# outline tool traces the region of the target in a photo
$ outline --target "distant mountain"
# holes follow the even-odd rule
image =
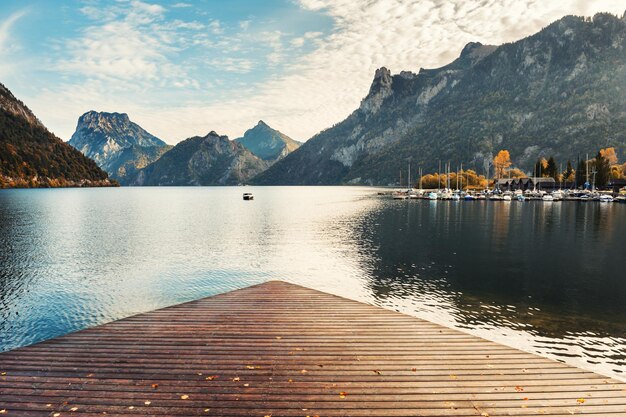
[[[559,160],[574,159],[578,153],[595,154],[600,147],[614,146],[622,153],[626,147],[626,15],[621,18],[608,14],[597,14],[592,18],[568,16],[548,26],[533,36],[497,47],[473,43],[466,45],[457,60],[442,68],[392,75],[385,67],[377,70],[369,92],[356,110],[343,121],[311,138],[296,151],[274,165],[254,180],[258,184],[326,184],[349,183],[386,184],[397,181],[398,171],[405,168],[410,157],[414,167],[422,166],[426,171],[436,170],[439,159],[483,172],[484,161],[501,149],[508,149],[516,165],[529,171],[538,157],[553,155]]]
[[[301,143],[292,139],[279,131],[272,128],[261,120],[255,127],[246,131],[243,136],[234,140],[243,145],[254,154],[262,159],[273,163],[283,158],[300,147]]]
[[[242,145],[212,131],[204,137],[192,137],[181,142],[167,152],[159,159],[137,172],[130,182],[133,185],[234,185],[245,182],[267,168],[269,162],[263,160],[254,155]]]
[[[128,115],[124,113],[112,113],[89,111],[79,118],[76,130],[68,143],[88,157],[94,160],[100,167],[108,172],[112,178],[118,179],[122,184],[138,170],[155,161],[171,147],[130,120]]]
[[[4,85],[0,84],[0,188],[9,187],[101,186],[112,185],[109,181],[106,172],[102,171],[95,163],[51,133],[22,102],[15,98],[12,94]]]

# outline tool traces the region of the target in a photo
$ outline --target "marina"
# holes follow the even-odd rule
[[[397,190],[385,192],[379,192],[378,195],[390,195],[396,200],[420,199],[425,200],[432,200],[473,201],[480,200],[495,201],[516,202],[539,201],[550,202],[567,201],[613,203],[626,203],[626,191],[621,191],[618,193],[581,190],[564,190],[558,189],[553,191],[527,190],[504,191],[498,190],[466,191],[445,189],[437,190],[412,189],[410,190]]]

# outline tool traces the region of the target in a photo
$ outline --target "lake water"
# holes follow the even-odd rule
[[[622,379],[626,377],[626,205],[564,202],[462,202],[396,201],[376,195],[376,189],[356,187],[201,187],[193,188],[149,188],[17,190],[0,190],[0,350],[8,350],[119,318],[269,280],[280,279],[408,313],[496,341]],[[245,191],[253,191],[256,200],[245,203],[240,196]]]

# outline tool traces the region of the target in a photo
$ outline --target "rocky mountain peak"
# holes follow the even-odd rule
[[[465,61],[469,61],[471,65],[474,65],[481,60],[492,53],[498,48],[494,45],[484,45],[479,42],[468,42],[462,50],[459,59]]]
[[[68,143],[92,159],[102,168],[108,172],[114,178],[124,183],[126,176],[160,157],[169,147],[166,143],[148,132],[135,123],[131,121],[127,113],[107,112],[99,112],[92,110],[80,115],[75,132]]]
[[[216,132],[212,130],[203,138],[208,139],[217,139],[228,140],[228,137],[224,135],[220,135]]]
[[[361,102],[360,110],[364,112],[367,115],[376,113],[380,108],[385,98],[386,98],[392,94],[392,88],[393,78],[390,70],[385,67],[381,67],[375,71],[375,75],[368,94]]]
[[[256,156],[264,160],[273,163],[297,149],[301,144],[279,131],[272,128],[261,119],[253,128],[247,130],[242,137],[233,140],[242,145]]]

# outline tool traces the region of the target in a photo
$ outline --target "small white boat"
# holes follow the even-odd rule
[[[508,202],[512,201],[512,199],[511,195],[507,195],[509,194],[505,195],[502,198],[503,201],[507,201]]]
[[[409,198],[409,196],[407,193],[403,192],[394,192],[392,196],[394,200],[405,200]]]
[[[522,194],[518,194],[516,197],[517,201],[524,202],[526,199],[526,197]]]
[[[433,192],[430,192],[428,195],[428,199],[431,200],[437,200],[438,198],[438,197],[437,193]]]
[[[614,199],[612,196],[608,195],[602,195],[599,197],[599,201],[605,203],[611,203],[615,200]]]
[[[460,201],[461,197],[460,199],[460,194],[458,193],[453,193],[451,198],[452,198],[453,201]]]
[[[545,194],[542,196],[542,200],[545,201],[554,201],[554,197],[550,194]]]
[[[247,201],[255,199],[252,193],[243,193],[243,200]]]
[[[475,200],[475,197],[474,196],[470,194],[466,194],[464,197],[464,200],[467,201],[471,201]]]

